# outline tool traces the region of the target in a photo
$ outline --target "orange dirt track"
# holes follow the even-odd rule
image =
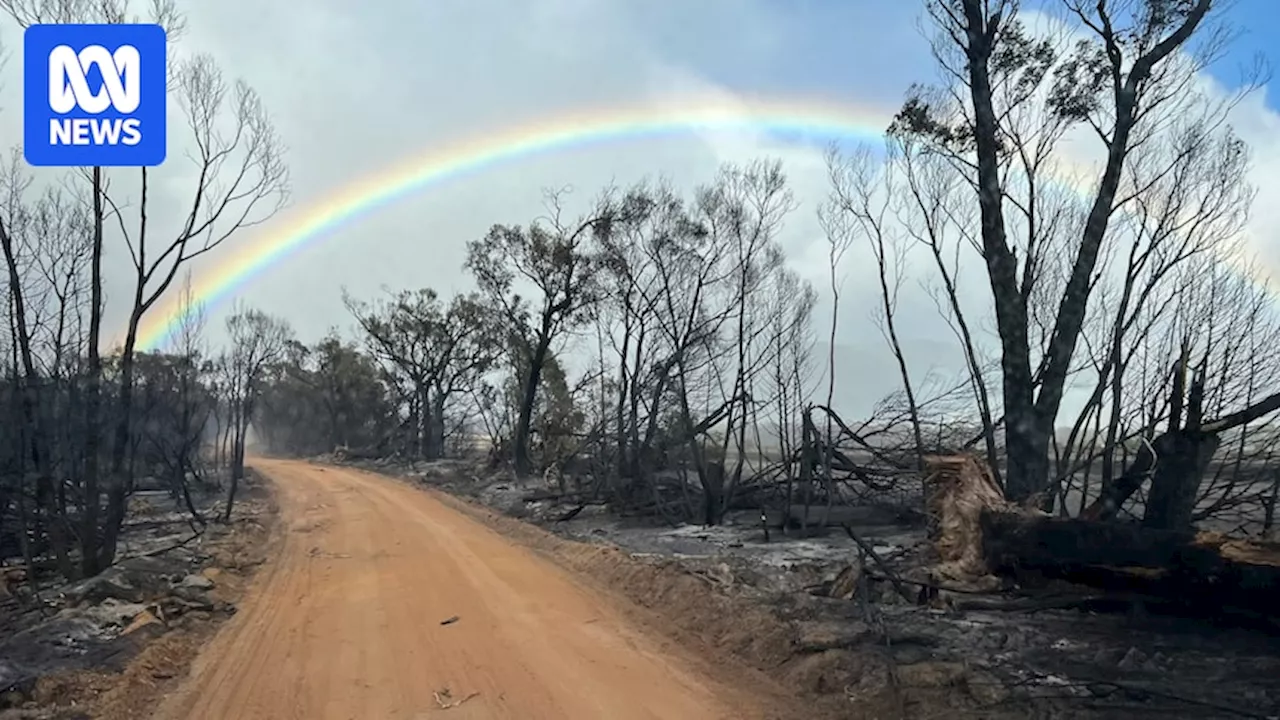
[[[751,689],[733,689],[699,671],[694,657],[646,635],[626,619],[618,601],[579,583],[567,570],[503,537],[424,492],[371,473],[290,461],[258,460],[253,465],[275,482],[285,536],[276,555],[262,570],[235,616],[196,660],[189,680],[157,709],[156,718],[227,720],[450,718],[478,718],[623,720],[645,718],[688,720],[761,717],[750,705]]]

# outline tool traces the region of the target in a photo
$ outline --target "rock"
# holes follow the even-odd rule
[[[186,575],[175,587],[187,589],[208,590],[213,588],[215,584],[213,580],[203,574],[197,575]]]
[[[16,686],[8,689],[0,693],[0,709],[15,708],[22,706],[29,700],[29,696],[22,690]]]
[[[197,610],[211,612],[215,610],[216,606],[212,600],[202,597],[194,598],[181,598],[179,602],[188,610]]]
[[[1124,651],[1114,648],[1102,648],[1094,654],[1092,662],[1096,665],[1106,667],[1104,666],[1118,665],[1123,659],[1125,655]]]
[[[175,556],[141,556],[125,559],[105,572],[115,571],[124,575],[134,584],[143,587],[148,587],[170,575],[181,572],[185,566],[184,562]]]
[[[170,595],[172,598],[176,598],[186,603],[207,604],[211,602],[205,590],[190,587],[176,586],[171,590]]]
[[[875,661],[864,663],[845,685],[839,686],[839,690],[852,697],[874,698],[892,690],[894,684],[890,676],[891,671],[888,665],[882,662]]]
[[[1162,671],[1171,664],[1170,659],[1161,652],[1156,652],[1144,665],[1145,669],[1156,671]]]
[[[725,563],[720,563],[707,571],[707,575],[723,586],[729,586],[733,584],[735,579],[732,569]]]
[[[101,627],[126,627],[137,617],[146,611],[146,606],[136,603],[128,603],[112,598],[108,598],[98,605],[84,608],[76,612]]]
[[[787,681],[789,686],[795,687],[805,692],[816,693],[846,692],[851,685],[871,684],[870,679],[873,673],[863,666],[862,658],[849,652],[841,650],[830,650],[803,656],[790,665],[787,671]]]
[[[1119,668],[1128,670],[1141,669],[1146,663],[1149,657],[1136,647],[1131,647],[1125,654],[1117,664]]]
[[[927,662],[933,660],[933,652],[927,647],[911,644],[906,644],[902,645],[892,644],[891,647],[892,656],[896,662],[902,665],[910,665]]]
[[[901,596],[889,583],[877,583],[880,585],[878,594],[879,596],[876,600],[879,604],[889,606],[899,606],[908,604],[908,601]]]
[[[178,597],[166,597],[159,604],[160,611],[167,618],[178,617],[184,614],[188,609],[188,602]]]
[[[1008,633],[998,630],[994,630],[989,633],[983,635],[980,639],[984,647],[993,650],[1003,650],[1008,646],[1010,638]]]
[[[86,603],[97,604],[109,599],[130,602],[140,602],[145,599],[145,592],[141,589],[130,584],[124,577],[109,571],[83,581],[67,590],[65,594],[70,602],[74,604]]]
[[[1085,687],[1094,697],[1101,698],[1106,698],[1115,694],[1119,689],[1117,686],[1103,683],[1090,683]]]
[[[87,603],[96,604],[109,598],[132,603],[142,602],[163,595],[167,586],[167,577],[182,567],[180,563],[153,557],[133,557],[108,568],[98,575],[78,583],[64,593],[73,604]]]
[[[124,635],[129,635],[149,626],[156,626],[163,627],[163,623],[153,614],[149,611],[145,610],[135,617],[124,629],[121,634]]]

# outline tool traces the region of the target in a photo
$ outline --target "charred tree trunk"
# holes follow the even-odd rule
[[[445,439],[446,434],[445,413],[445,407],[446,395],[442,389],[437,388],[433,394],[430,432],[431,436],[431,447],[433,459],[443,458],[446,454]]]
[[[1202,481],[1208,466],[1220,444],[1220,437],[1217,433],[1185,432],[1170,435],[1167,444],[1169,453],[1157,462],[1143,517],[1143,525],[1150,528],[1172,530],[1185,530],[1191,527]]]
[[[1280,617],[1280,544],[1212,541],[1188,531],[1157,529],[1130,523],[1098,522],[988,511],[981,515],[983,555],[989,570],[1007,575],[1030,569],[1043,575],[1118,593],[1132,593],[1167,599],[1204,612],[1214,612],[1225,607],[1245,610],[1271,617]]]
[[[245,450],[247,430],[252,414],[252,401],[245,401],[236,416],[232,452],[232,469],[225,506],[223,510],[222,520],[225,524],[230,522],[239,482],[245,475]]]
[[[1127,68],[1121,66],[1119,52],[1110,57],[1114,106],[1113,122],[1107,145],[1107,157],[1054,318],[1049,342],[1038,378],[1031,371],[1027,302],[1035,280],[1033,269],[1025,267],[1019,283],[1019,263],[1008,244],[1003,209],[1005,200],[1001,164],[1004,136],[994,102],[992,62],[1002,48],[997,45],[1003,29],[1012,19],[983,0],[961,0],[955,16],[957,24],[952,33],[965,53],[975,155],[982,248],[993,297],[997,328],[1001,343],[1007,458],[1006,492],[1012,501],[1021,502],[1046,490],[1049,484],[1049,447],[1075,349],[1085,318],[1097,263],[1109,225],[1135,125],[1154,70],[1191,38],[1213,3],[1209,0],[1197,0],[1168,35],[1135,57]]]
[[[815,469],[819,467],[818,434],[812,418],[813,407],[809,406],[802,415],[802,430],[801,434],[800,467],[798,488],[803,500],[803,514],[799,529],[803,537],[807,534],[809,527],[810,508],[812,503],[814,476]],[[788,497],[788,505],[792,502],[794,498]]]
[[[129,455],[133,409],[134,379],[134,348],[136,344],[138,323],[141,316],[141,309],[135,309],[120,358],[120,383],[108,480],[106,517],[104,523],[102,544],[100,550],[100,566],[105,568],[114,561],[120,532],[124,522],[131,479],[127,460]],[[135,302],[141,303],[141,286]]]
[[[725,468],[722,462],[714,461],[707,463],[705,471],[703,517],[704,525],[710,526],[718,525],[722,519],[724,504]]]
[[[190,484],[187,480],[187,474],[192,469],[192,464],[189,458],[185,456],[179,461],[177,476],[175,480],[185,506],[192,517],[200,526],[205,526],[207,522],[194,503],[190,490]]]
[[[1145,442],[1121,476],[1104,488],[1100,497],[1080,515],[1086,520],[1107,520],[1115,517],[1121,507],[1150,477],[1151,485],[1143,515],[1143,525],[1150,529],[1190,530],[1203,476],[1221,442],[1222,433],[1258,419],[1280,409],[1280,393],[1276,393],[1235,413],[1207,422],[1202,420],[1202,408],[1207,371],[1203,363],[1197,369],[1184,398],[1189,360],[1185,346],[1173,369],[1169,402],[1169,429],[1151,441]]]
[[[68,551],[65,520],[55,499],[48,427],[41,404],[39,372],[35,365],[31,343],[31,335],[26,314],[24,293],[12,239],[5,227],[0,224],[0,243],[6,264],[12,306],[14,333],[22,368],[16,384],[20,387],[22,417],[26,427],[27,447],[35,472],[36,517],[44,518],[60,572],[65,577],[72,578],[72,567]],[[27,530],[24,522],[23,533]]]
[[[415,457],[421,459],[431,459],[431,449],[430,428],[433,421],[429,390],[424,378],[415,381],[416,392],[415,439]]]
[[[1002,351],[1003,402],[1006,416],[1007,492],[1011,500],[1022,501],[1037,492],[1048,472],[1047,439],[1041,438],[1034,406],[1034,384],[1030,360],[1026,303],[1018,289],[1017,262],[1007,243],[1003,206],[1004,199],[999,161],[1000,131],[994,104],[990,68],[1000,17],[990,18],[983,2],[976,0],[963,0],[969,93],[973,104],[973,126],[977,165],[977,182],[982,244]]]
[[[103,570],[99,560],[98,518],[101,511],[102,495],[98,482],[102,472],[101,441],[102,401],[102,356],[98,347],[102,333],[102,229],[103,219],[102,194],[102,168],[94,167],[93,172],[93,249],[90,255],[89,282],[89,338],[85,341],[88,360],[84,410],[84,510],[80,531],[80,571],[86,578],[97,574]]]
[[[107,492],[107,513],[100,552],[102,568],[114,562],[119,535],[124,522],[128,497],[132,483],[131,443],[134,399],[135,354],[140,323],[148,305],[146,298],[146,274],[142,271],[145,247],[147,178],[147,169],[142,168],[142,180],[141,221],[138,248],[138,274],[126,334],[120,356],[120,381],[112,447],[109,480]]]
[[[529,366],[526,373],[514,441],[513,458],[516,474],[522,477],[527,476],[531,470],[531,459],[529,449],[533,411],[537,396],[537,392],[550,343],[549,321],[543,321],[543,331],[539,333],[537,343],[529,359]]]

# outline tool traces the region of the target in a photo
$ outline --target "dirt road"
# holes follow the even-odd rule
[[[694,669],[696,661],[629,625],[614,599],[588,588],[552,562],[518,546],[424,492],[378,476],[359,471],[275,460],[254,463],[276,483],[285,535],[276,556],[262,571],[237,614],[196,661],[190,679],[158,709],[155,717],[174,720],[327,719],[355,720],[500,718],[620,720],[648,718],[687,720],[758,717],[741,695]]]

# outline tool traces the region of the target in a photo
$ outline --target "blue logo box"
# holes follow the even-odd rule
[[[162,26],[155,24],[39,24],[29,26],[24,35],[24,157],[32,166],[157,166],[166,158],[167,36]]]

